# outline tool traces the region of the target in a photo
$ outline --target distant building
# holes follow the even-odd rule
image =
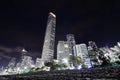
[[[90,47],[95,50],[98,48],[95,42],[94,41],[90,41],[88,42],[89,46]]]
[[[32,68],[34,64],[34,60],[33,62],[32,57],[28,56],[24,56],[23,60],[22,60],[21,64],[23,67]]]
[[[72,55],[70,44],[69,42],[65,41],[58,41],[57,50],[57,59],[60,63],[64,63],[65,62],[63,61],[68,62],[70,55]]]
[[[43,48],[42,53],[42,58],[45,62],[49,62],[53,60],[54,56],[54,48],[55,38],[55,34],[56,20],[56,15],[54,15],[54,14],[50,12],[49,15],[47,25],[45,36]]]
[[[88,45],[88,51],[91,62],[93,66],[98,66],[102,64],[102,60],[101,61],[100,56],[102,59],[103,56],[103,54],[99,49],[94,41],[89,41],[88,43],[89,47]]]
[[[24,57],[25,56],[29,55],[28,54],[28,52],[23,48],[21,52],[22,53],[21,56],[21,61]]]
[[[8,67],[14,68],[16,63],[16,58],[12,57],[14,58],[11,58],[10,63],[9,61]]]
[[[34,61],[33,61],[31,56],[28,56],[28,52],[24,49],[22,51],[21,62],[16,65],[16,66],[20,65],[20,67],[24,69],[25,68],[29,68],[34,67]]]
[[[92,66],[91,65],[90,59],[88,55],[88,52],[86,44],[78,44],[74,46],[74,54],[75,52],[76,56],[80,56],[82,60],[84,65],[88,68]]]
[[[112,53],[114,55],[115,60],[117,60],[118,61],[119,58],[119,61],[120,61],[120,42],[117,42],[117,45],[115,45],[115,46],[110,48],[110,50],[112,50]],[[111,57],[113,57],[112,55]],[[113,59],[113,58],[112,58]],[[113,61],[114,61],[114,60]]]
[[[104,53],[104,57],[111,62],[113,62],[120,61],[119,56],[118,54],[120,53],[116,51],[120,49],[117,49],[117,46],[115,46],[110,48],[106,47],[101,48],[101,49]]]
[[[36,67],[40,67],[44,66],[44,61],[40,58],[36,58],[36,62],[35,65]]]
[[[69,41],[72,53],[73,56],[75,56],[73,49],[73,46],[77,45],[76,44],[74,34],[68,34],[66,35],[67,41],[68,43]]]

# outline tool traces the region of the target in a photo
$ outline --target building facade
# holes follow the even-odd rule
[[[74,34],[68,34],[66,35],[67,41],[68,43],[69,41],[72,53],[73,56],[75,56],[75,54],[73,50],[73,46],[77,45],[76,44]]]
[[[95,42],[93,41],[89,41],[88,44],[88,50],[89,56],[93,67],[94,66],[98,66],[102,64],[102,59],[101,61],[100,56],[102,58],[104,56],[97,46]]]
[[[53,60],[54,56],[54,48],[55,38],[55,34],[56,20],[56,16],[52,13],[50,11],[48,18],[47,26],[45,35],[43,47],[42,54],[42,60],[44,60],[44,62],[49,62]]]
[[[88,55],[88,52],[86,44],[78,44],[73,47],[75,55],[78,56],[80,56],[83,62],[84,66],[88,68],[92,66],[91,65],[90,59]]]
[[[36,62],[35,65],[36,67],[40,67],[44,66],[44,61],[40,58],[36,58]]]
[[[16,58],[12,57],[14,58],[11,58],[10,62],[8,63],[8,67],[14,68],[16,63]]]
[[[72,55],[72,53],[70,47],[70,43],[66,41],[58,41],[57,50],[57,60],[58,60],[60,64],[66,62],[66,64],[69,60],[70,55]]]

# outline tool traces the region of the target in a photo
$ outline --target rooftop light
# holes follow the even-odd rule
[[[56,17],[56,15],[51,12],[49,14],[53,16],[55,19]]]

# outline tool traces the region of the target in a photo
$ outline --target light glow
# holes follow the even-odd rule
[[[63,61],[63,63],[68,63],[68,59],[66,58],[62,59]]]
[[[56,17],[56,15],[51,12],[49,14],[53,16],[55,19]]]
[[[80,64],[77,68],[77,69],[81,69],[82,67]]]

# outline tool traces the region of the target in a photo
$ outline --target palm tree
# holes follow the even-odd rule
[[[72,63],[74,67],[77,68],[79,66],[77,65],[82,65],[83,63],[83,62],[80,56],[72,56],[71,54],[70,58],[70,62],[69,60],[71,66]]]
[[[106,61],[107,60],[103,58],[105,58],[104,55],[105,54],[102,50],[102,47],[101,49],[99,48],[94,48],[96,49],[93,48],[89,50],[88,51],[88,52],[90,59],[91,60],[93,64],[91,64],[95,67],[96,67],[102,64],[102,62]],[[104,60],[103,61],[103,59],[104,59]]]

